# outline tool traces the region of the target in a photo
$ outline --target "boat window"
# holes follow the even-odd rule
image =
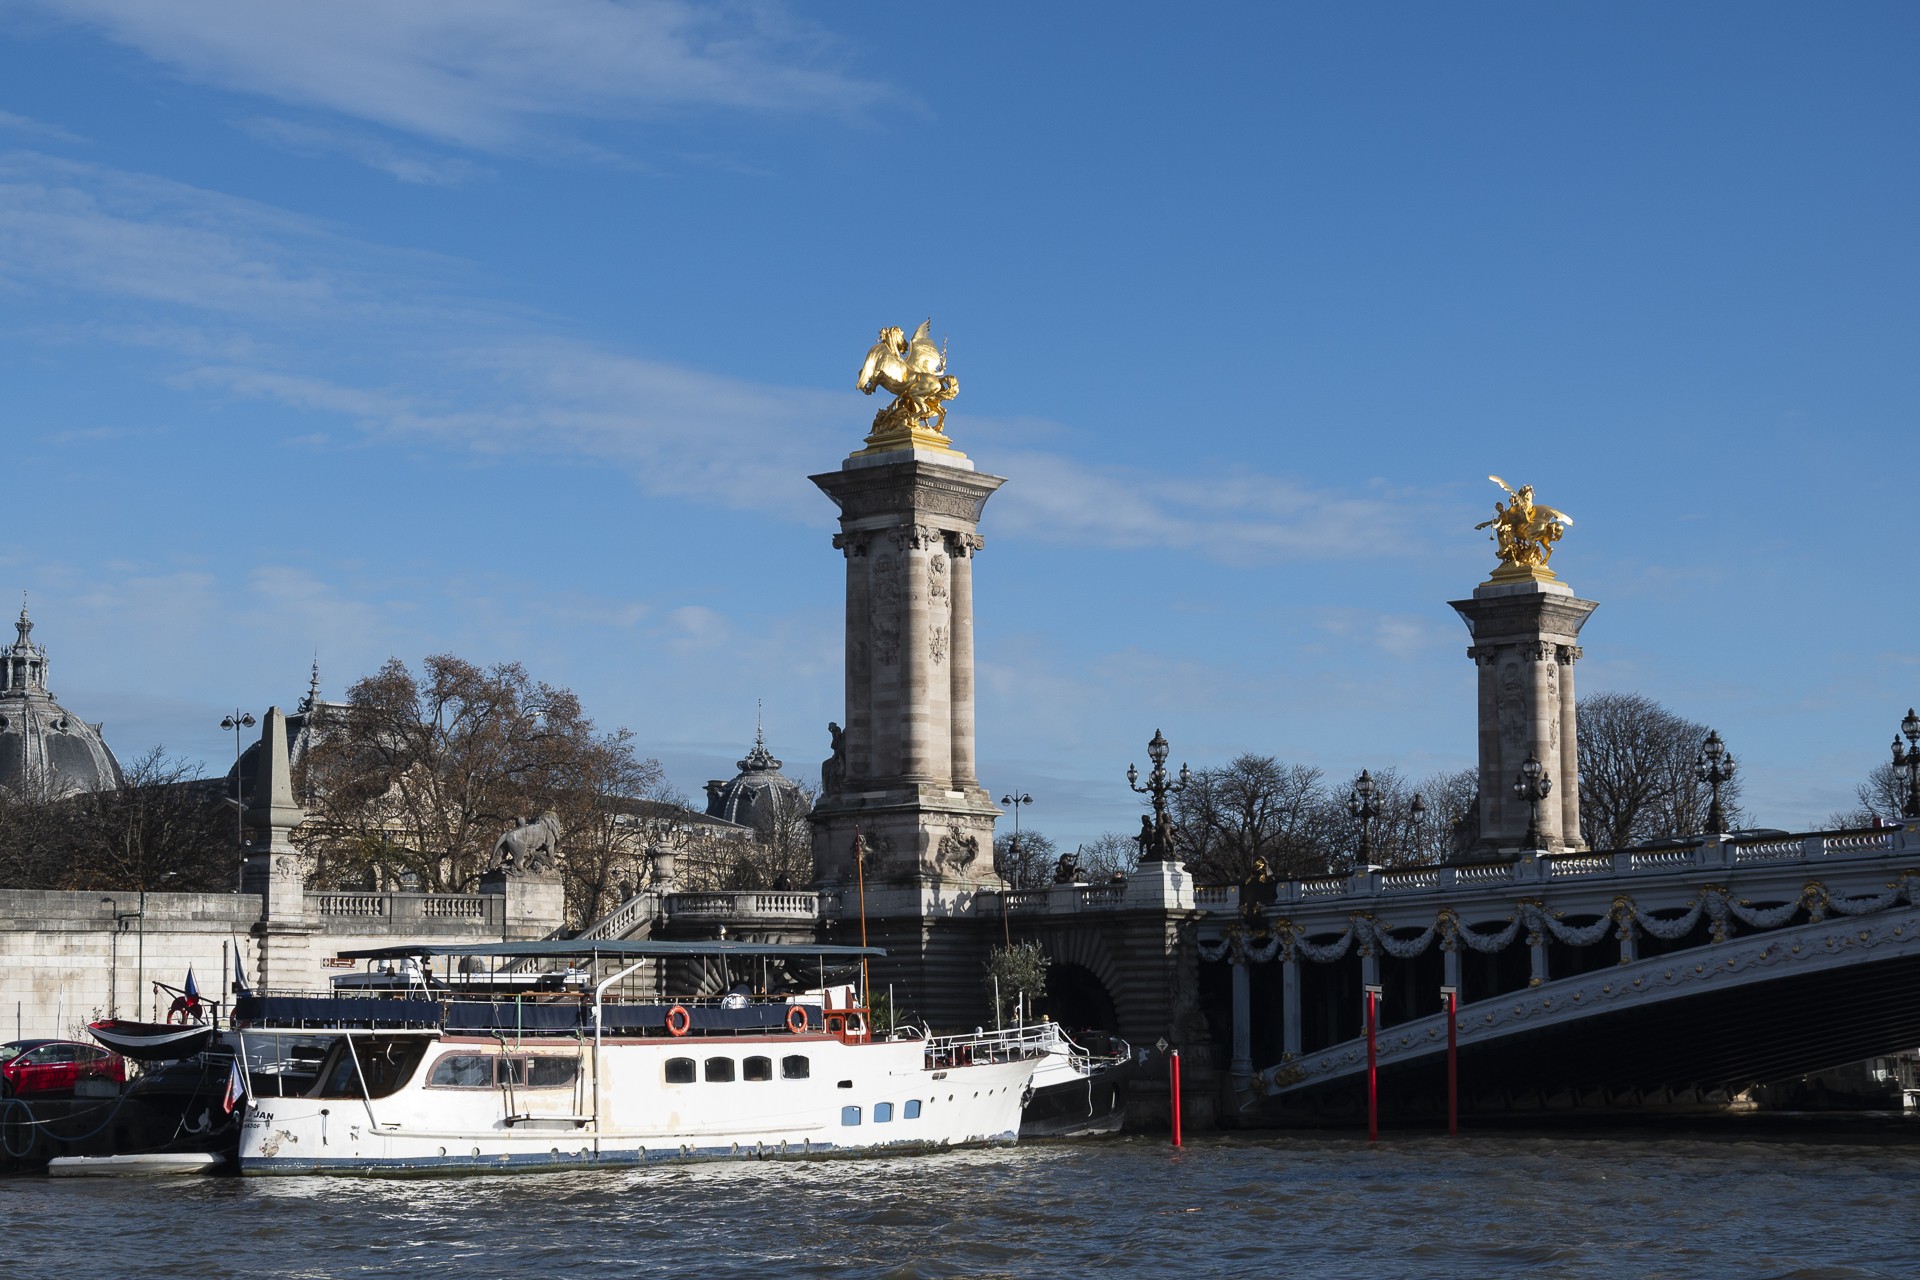
[[[810,1075],[810,1062],[807,1056],[801,1055],[788,1055],[782,1058],[782,1078],[787,1079],[807,1079]]]
[[[861,1108],[856,1105],[842,1107],[842,1126],[857,1126],[861,1124]]]
[[[318,1083],[308,1096],[326,1098],[356,1098],[362,1096],[361,1074],[364,1080],[365,1097],[383,1098],[395,1092],[411,1078],[423,1057],[427,1044],[424,1039],[384,1037],[341,1037],[335,1042],[318,1074]],[[356,1060],[361,1073],[355,1073]]]
[[[893,1118],[893,1104],[889,1102],[875,1104],[873,1110],[873,1120],[875,1124],[891,1122]]]
[[[539,1055],[526,1059],[527,1069],[525,1083],[527,1088],[554,1088],[572,1086],[577,1078],[579,1063],[577,1058],[552,1055]]]
[[[712,1057],[705,1061],[705,1079],[709,1082],[732,1082],[735,1078],[735,1060],[728,1057]]]
[[[762,1056],[750,1056],[743,1061],[742,1078],[747,1081],[768,1081],[772,1079],[772,1064],[770,1058]]]
[[[665,1065],[665,1082],[676,1084],[692,1083],[696,1079],[694,1059],[681,1057],[669,1059]]]
[[[443,1056],[434,1063],[427,1084],[432,1087],[463,1088],[490,1088],[494,1086],[493,1055],[456,1053]]]
[[[919,1118],[921,1113],[921,1100],[914,1099],[906,1102],[903,1107],[902,1117],[909,1120]]]

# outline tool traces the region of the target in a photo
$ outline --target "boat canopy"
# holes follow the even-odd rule
[[[732,941],[537,940],[533,941],[448,944],[417,943],[340,951],[339,958],[376,960],[441,957],[566,958],[634,958],[696,956],[811,957],[885,956],[884,948],[843,945],[782,944]]]

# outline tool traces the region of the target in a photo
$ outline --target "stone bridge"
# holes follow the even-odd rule
[[[1429,1118],[1444,1111],[1446,1028],[1442,987],[1459,992],[1457,1031],[1462,1108],[1467,1111],[1718,1106],[1745,1088],[1920,1044],[1920,824],[1878,830],[1769,838],[1712,838],[1676,847],[1528,856],[1512,864],[1376,872],[1280,885],[1274,902],[1243,912],[1234,889],[1201,892],[1202,1001],[1228,1049],[1221,1118],[1255,1124],[1350,1115],[1364,1107],[1366,988],[1379,989],[1378,1059],[1384,1112]]]

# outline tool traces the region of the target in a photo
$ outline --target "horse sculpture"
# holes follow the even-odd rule
[[[945,403],[958,394],[958,378],[945,374],[946,354],[930,340],[930,319],[921,324],[909,341],[899,326],[880,329],[878,341],[869,349],[856,383],[858,391],[871,395],[877,387],[893,393],[895,400],[878,412],[873,424],[873,435],[910,435],[915,428],[928,425],[933,433],[942,433],[946,412]]]
[[[1505,565],[1544,568],[1552,555],[1552,544],[1558,541],[1566,528],[1573,523],[1572,518],[1554,508],[1533,502],[1533,486],[1524,484],[1516,491],[1496,475],[1488,478],[1507,492],[1511,501],[1504,504],[1496,502],[1494,518],[1474,526],[1478,529],[1493,528],[1491,538],[1496,541],[1498,559]]]

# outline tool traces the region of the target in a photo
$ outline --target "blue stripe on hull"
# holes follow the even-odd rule
[[[949,1143],[907,1141],[851,1146],[819,1142],[782,1151],[775,1148],[716,1147],[704,1148],[651,1148],[608,1150],[597,1153],[559,1152],[380,1159],[354,1158],[312,1160],[252,1157],[240,1159],[241,1173],[246,1176],[457,1174],[558,1171],[588,1168],[631,1168],[646,1164],[709,1162],[729,1160],[796,1160],[920,1154],[949,1149]],[[972,1145],[1004,1145],[1016,1142],[1017,1134],[1008,1131]]]

